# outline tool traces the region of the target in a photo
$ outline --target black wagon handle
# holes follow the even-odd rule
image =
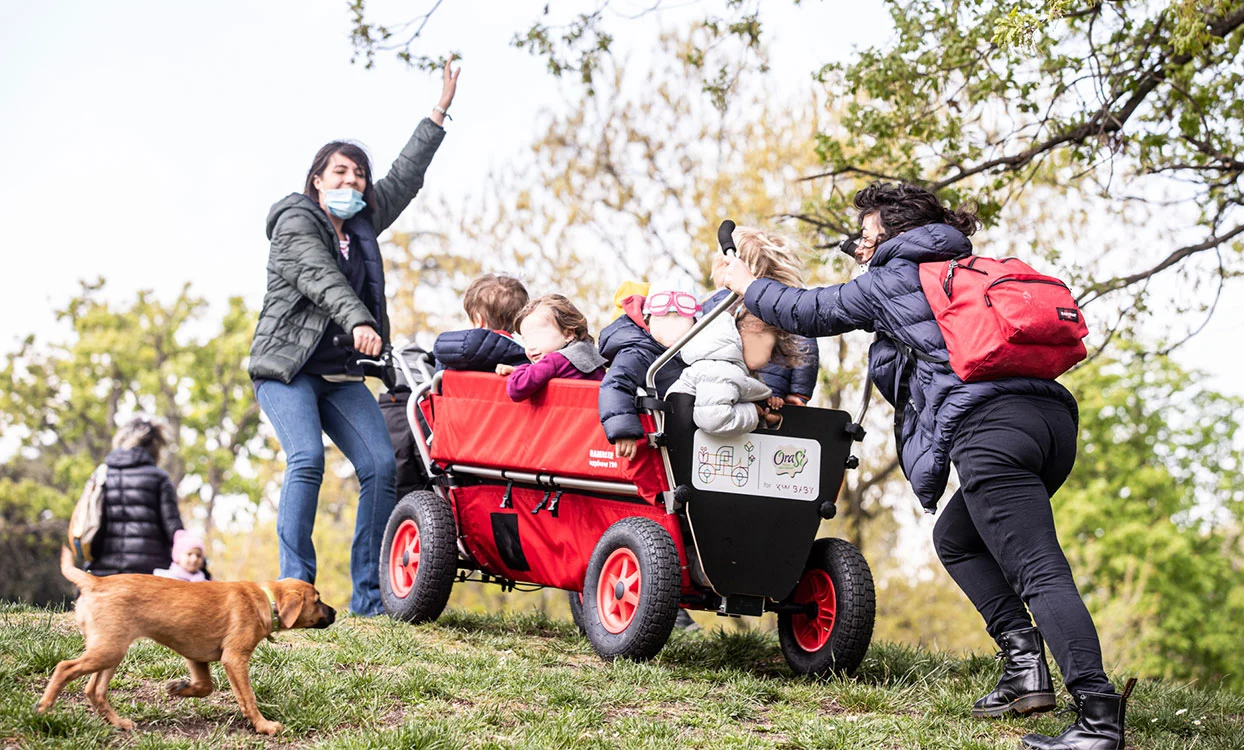
[[[720,225],[717,234],[718,242],[724,255],[731,255],[732,253],[737,257],[737,249],[732,236],[737,224],[731,220],[726,219]]]

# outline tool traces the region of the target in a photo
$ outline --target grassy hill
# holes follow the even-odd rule
[[[0,606],[0,747],[359,748],[549,747],[866,748],[1015,748],[1019,736],[1030,731],[1057,732],[1072,718],[1067,714],[990,722],[969,718],[970,703],[993,686],[998,667],[990,656],[962,658],[897,645],[875,644],[856,677],[817,682],[791,676],[773,636],[756,632],[676,633],[656,661],[645,664],[601,662],[569,623],[537,615],[479,616],[450,611],[435,625],[413,627],[388,620],[345,618],[327,630],[284,633],[257,649],[251,671],[262,712],[287,728],[273,739],[256,736],[237,708],[219,665],[212,666],[218,691],[206,699],[174,699],[164,693],[164,683],[185,676],[183,658],[147,640],[134,645],[113,682],[111,700],[120,714],[138,723],[135,732],[118,733],[90,712],[81,692],[85,679],[72,684],[47,717],[32,710],[56,662],[79,654],[83,643],[70,613]],[[1244,748],[1244,696],[1212,688],[1148,682],[1139,685],[1128,708],[1130,746],[1141,748]]]

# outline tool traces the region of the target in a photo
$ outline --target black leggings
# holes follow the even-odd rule
[[[948,572],[980,612],[990,635],[996,640],[1003,633],[1032,626],[1026,604],[1065,679],[1069,691],[1115,692],[1103,669],[1100,643],[1092,620],[1077,589],[1069,565],[1057,539],[1050,498],[1066,479],[1075,461],[1077,427],[1067,407],[1056,400],[1023,396],[1002,396],[978,407],[965,417],[953,442],[950,455],[962,485],[943,509],[933,529],[936,552]]]

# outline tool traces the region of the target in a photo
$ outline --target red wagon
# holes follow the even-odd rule
[[[864,658],[873,630],[875,599],[871,573],[860,551],[842,539],[816,537],[824,520],[832,517],[854,437],[863,434],[844,411],[787,406],[776,429],[760,429],[738,438],[718,438],[695,428],[690,397],[679,393],[663,401],[639,396],[648,439],[631,462],[617,457],[599,422],[597,382],[558,379],[529,401],[511,402],[502,377],[485,373],[445,371],[418,384],[408,402],[407,414],[416,447],[431,480],[429,488],[414,491],[399,500],[385,531],[380,574],[384,604],[392,617],[411,622],[433,621],[442,613],[454,583],[472,580],[506,585],[533,584],[567,590],[577,622],[601,657],[647,659],[658,653],[670,635],[679,607],[753,616],[776,611],[783,654],[797,673],[852,672]],[[723,304],[699,322],[667,358],[728,306]],[[401,356],[395,358],[409,383],[421,382]]]

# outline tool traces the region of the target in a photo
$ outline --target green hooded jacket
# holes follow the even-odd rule
[[[446,132],[429,119],[422,120],[385,177],[373,183],[375,202],[369,214],[348,220],[359,231],[368,284],[375,304],[371,311],[353,290],[337,264],[338,240],[328,216],[319,205],[301,193],[292,194],[273,205],[267,221],[267,235],[271,242],[267,271],[267,288],[251,348],[248,371],[253,380],[274,379],[288,384],[308,361],[332,319],[348,333],[359,325],[370,325],[388,342],[389,329],[384,292],[383,267],[375,238],[393,223],[422,187],[425,173]]]

